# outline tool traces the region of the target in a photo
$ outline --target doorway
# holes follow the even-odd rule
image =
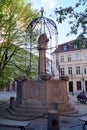
[[[69,81],[69,92],[73,92],[73,81]]]

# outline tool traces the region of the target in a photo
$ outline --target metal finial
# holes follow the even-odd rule
[[[41,18],[43,15],[44,11],[44,7],[41,7],[40,13],[41,11]]]

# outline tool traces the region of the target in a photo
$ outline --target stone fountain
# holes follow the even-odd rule
[[[39,38],[38,40],[39,44],[38,48],[39,52],[39,61],[40,65],[39,72],[39,80],[35,81],[27,80],[28,79],[23,79],[19,81],[18,80],[17,93],[17,99],[16,99],[19,104],[24,105],[27,107],[28,105],[32,110],[32,108],[37,107],[37,111],[38,110],[43,108],[46,111],[51,110],[49,109],[55,110],[55,109],[61,112],[67,111],[68,105],[67,87],[67,81],[65,80],[53,80],[51,79],[51,75],[46,73],[45,59],[46,59],[45,55],[45,51],[47,48],[47,44],[49,40],[46,34],[42,34]]]
[[[20,78],[20,80],[17,80],[17,94],[16,103],[17,101],[16,107],[20,105],[20,106],[24,106],[26,109],[28,106],[29,110],[35,109],[35,111],[42,111],[46,112],[50,110],[58,110],[60,113],[72,110],[69,104],[69,102],[67,92],[67,80],[65,79],[60,79],[62,80],[57,79],[57,80],[52,79],[51,74],[48,74],[46,71],[46,51],[48,47],[49,41],[50,40],[47,35],[47,34],[43,32],[39,35],[38,40],[38,44],[37,49],[39,53],[39,59],[38,80],[35,81],[29,80],[26,78]],[[45,18],[43,16],[43,11],[42,14],[40,18],[42,21],[42,19],[49,20]],[[33,22],[32,21],[29,25],[29,27],[31,27],[33,26]],[[53,25],[55,25],[53,21],[49,22]],[[37,19],[36,20],[37,22]],[[35,20],[34,21],[35,23]]]

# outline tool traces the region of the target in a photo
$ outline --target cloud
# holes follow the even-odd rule
[[[50,2],[50,8],[53,9],[54,9],[56,5],[55,3],[56,2],[52,0],[48,2]]]
[[[43,8],[44,6],[45,11],[47,8],[47,10],[54,9],[56,5],[56,0],[26,0],[28,3],[28,1],[32,1],[33,5],[34,8],[40,10],[42,6]]]
[[[48,0],[41,0],[42,3],[44,3],[48,2]]]
[[[55,8],[55,4],[56,6],[55,1],[56,0],[41,0],[41,2],[44,6],[45,4],[50,5],[48,6],[52,9]]]

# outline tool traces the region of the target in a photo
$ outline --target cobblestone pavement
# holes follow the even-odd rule
[[[60,118],[60,130],[83,130],[83,123],[85,123],[81,121],[78,119],[84,116],[87,116],[87,103],[85,104],[81,104],[83,103],[78,102],[76,96],[78,95],[74,94],[76,95],[69,95],[69,99],[71,103],[75,108],[75,110],[79,111],[77,112],[79,113],[74,115],[68,116],[64,116]],[[85,130],[87,130],[87,126],[86,125]]]
[[[60,130],[83,130],[83,123],[85,122],[80,121],[79,118],[85,115],[87,115],[87,104],[83,104],[77,101],[76,96],[77,95],[69,95],[69,99],[72,104],[78,112],[78,114],[66,116],[60,116],[59,119]],[[47,130],[47,120],[46,118],[42,119],[44,118],[38,118],[40,119],[32,120],[31,121],[30,127],[29,125],[26,129],[27,130]],[[12,95],[13,96],[16,97],[16,93],[14,92],[0,92],[0,102],[4,101],[8,101]],[[0,127],[0,130],[20,130],[16,128],[12,128]],[[85,130],[87,130],[87,126],[86,125]],[[2,118],[1,116],[0,118]]]

